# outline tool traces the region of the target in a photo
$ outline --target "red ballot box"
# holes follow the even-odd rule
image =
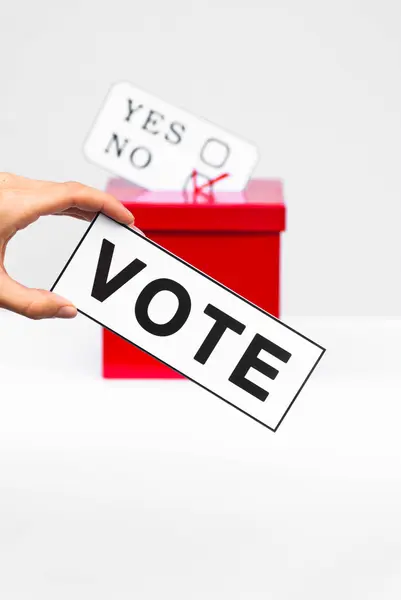
[[[243,193],[223,192],[210,196],[203,192],[195,197],[192,193],[147,192],[121,179],[111,179],[106,190],[123,202],[135,215],[135,225],[145,233],[149,238],[273,315],[279,316],[280,250],[280,233],[285,227],[285,209],[281,182],[274,180],[251,180]],[[181,378],[181,375],[109,331],[103,329],[103,377],[108,378]]]

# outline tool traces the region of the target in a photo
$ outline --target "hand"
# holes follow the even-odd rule
[[[33,319],[52,318],[74,318],[78,311],[70,301],[46,290],[30,289],[16,282],[8,275],[4,266],[5,254],[8,242],[19,230],[23,229],[43,216],[52,214],[69,216],[87,221],[91,221],[95,214],[100,211],[122,223],[132,225],[134,221],[133,215],[113,196],[76,182],[57,183],[33,180],[7,173],[0,173],[0,308],[4,308]]]

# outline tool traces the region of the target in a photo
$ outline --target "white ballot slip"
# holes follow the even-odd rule
[[[137,232],[99,213],[91,224],[51,290],[73,301],[80,312],[181,373],[213,394],[275,431],[320,360],[325,350],[317,344]]]
[[[258,160],[258,153],[255,146],[205,120],[195,116],[123,81],[112,87],[84,145],[84,154],[92,162],[146,189],[169,191],[193,190],[194,185],[208,185],[217,191],[240,191],[244,189]]]

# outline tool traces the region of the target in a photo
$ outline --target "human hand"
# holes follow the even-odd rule
[[[18,232],[45,215],[65,215],[87,221],[91,221],[95,214],[100,211],[120,222],[131,226],[134,222],[134,217],[119,201],[109,194],[76,182],[58,183],[34,180],[7,173],[0,173],[0,307],[20,314],[32,319],[53,318],[74,318],[78,311],[70,301],[54,293],[44,290],[27,288],[11,278],[4,267],[5,254],[8,242]]]

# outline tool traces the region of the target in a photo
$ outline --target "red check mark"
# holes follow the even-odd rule
[[[199,195],[203,196],[209,200],[213,199],[213,190],[212,186],[219,181],[228,177],[230,175],[227,173],[222,174],[212,179],[210,179],[205,183],[199,186],[197,184],[197,176],[198,174],[196,170],[193,170],[191,176],[193,183],[193,188],[194,200]],[[205,194],[205,188],[209,188],[209,192]]]

